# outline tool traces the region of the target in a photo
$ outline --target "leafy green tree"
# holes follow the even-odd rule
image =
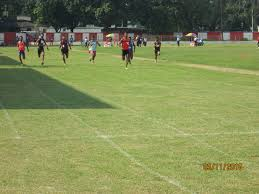
[[[66,26],[73,32],[74,28],[76,28],[79,24],[81,20],[82,16],[84,16],[85,12],[85,8],[88,1],[84,0],[63,0],[64,6],[66,13],[66,15],[64,15],[65,21]]]
[[[96,3],[95,11],[95,15],[97,22],[99,25],[103,25],[104,27],[108,27],[112,25],[121,26],[127,26],[127,23],[130,18],[129,17],[129,12],[133,11],[134,10],[130,10],[129,4],[130,6],[130,1],[128,0],[101,0],[103,1],[98,1],[98,3]]]
[[[20,14],[30,15],[37,24],[42,25],[53,26],[57,32],[63,27],[67,27],[73,32],[74,28],[78,26],[84,26],[87,24],[96,24],[105,27],[110,27],[111,25],[120,26],[127,26],[128,22],[132,24],[142,24],[149,32],[156,33],[162,33],[177,31],[194,31],[237,30],[250,30],[252,17],[252,10],[254,10],[254,26],[259,23],[259,0],[200,0],[196,1],[192,0],[14,0],[10,1],[6,0],[0,0],[0,12],[4,12],[3,11],[7,5],[9,16],[13,18]],[[22,9],[14,9],[19,6]]]
[[[236,31],[243,31],[247,30],[250,31],[251,23],[251,11],[252,7],[251,1],[243,0],[229,0],[226,4],[225,8],[225,12],[224,25],[225,30]]]
[[[34,9],[33,12],[37,19],[37,23],[51,26],[58,32],[60,31],[62,27],[65,27],[66,21],[66,16],[68,13],[63,2],[63,0],[46,0],[42,1],[38,0]]]

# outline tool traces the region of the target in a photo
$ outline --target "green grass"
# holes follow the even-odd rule
[[[45,67],[41,67],[34,47],[27,55],[26,66],[22,67],[17,62],[16,48],[0,48],[0,193],[77,193],[186,193],[190,192],[205,193],[259,193],[259,76],[220,72],[180,66],[181,63],[199,64],[254,70],[259,70],[259,50],[253,45],[211,45],[201,48],[192,48],[186,47],[178,48],[170,46],[162,49],[161,61],[157,64],[147,59],[153,59],[152,47],[137,49],[135,60],[127,71],[117,56],[121,54],[118,48],[99,48],[96,64],[90,64],[85,48],[73,47],[67,67],[63,65],[58,48],[53,46],[46,53]],[[204,171],[202,167],[203,163],[243,163],[245,167],[243,171]]]
[[[211,43],[208,43],[209,45],[202,47],[193,48],[188,46],[184,46],[180,48],[174,47],[170,49],[163,49],[163,54],[162,58],[166,60],[179,62],[199,64],[203,64],[224,67],[239,68],[244,69],[259,70],[259,64],[258,66],[259,56],[259,48],[258,50],[255,43],[254,45],[248,44],[243,44],[239,45],[235,44],[227,44],[219,45]],[[147,52],[143,50],[139,55],[145,57]]]

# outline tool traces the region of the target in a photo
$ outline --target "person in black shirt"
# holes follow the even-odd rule
[[[44,48],[46,45],[48,50],[48,45],[47,45],[45,40],[42,34],[41,36],[39,36],[38,40],[36,42],[38,46],[38,56],[40,59],[42,53],[42,63],[40,64],[44,65],[44,63],[45,53]]]
[[[61,52],[63,59],[64,64],[66,64],[66,58],[68,58],[69,54],[69,47],[71,51],[71,47],[70,43],[66,40],[64,36],[63,36],[61,41],[60,44]]]
[[[155,43],[154,41],[154,45],[155,59],[156,64],[157,62],[158,56],[160,56],[161,43],[158,37],[157,36]]]
[[[29,51],[29,43],[30,41],[29,36],[26,32],[26,38],[25,42],[28,53]]]

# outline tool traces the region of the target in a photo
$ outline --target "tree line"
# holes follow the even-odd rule
[[[107,28],[114,24],[117,27],[121,26],[125,27],[129,24],[136,24],[144,26],[147,31],[152,33],[186,31],[251,31],[252,22],[255,30],[259,21],[259,8],[258,0],[170,0],[11,0],[13,1],[1,0],[0,7],[4,7],[4,4],[12,4],[21,9],[15,9],[16,14],[23,14],[31,16],[34,22],[39,25],[53,26],[57,32],[65,26],[73,32],[74,28],[78,26],[84,26],[88,24],[95,24]]]

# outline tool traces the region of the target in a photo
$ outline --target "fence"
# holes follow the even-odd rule
[[[205,40],[212,41],[240,41],[245,40],[250,41],[259,39],[259,32],[194,32],[197,36],[197,37]],[[78,43],[84,41],[85,37],[89,40],[93,38],[97,39],[99,41],[106,41],[106,36],[109,32],[97,33],[85,33],[81,32],[71,33],[64,32],[62,33],[45,33],[44,36],[47,42],[59,42],[63,36],[67,38],[73,37],[74,41]],[[181,37],[182,40],[189,40],[189,38],[184,36],[188,33],[186,32],[181,33],[177,32],[178,33],[174,33],[163,35],[141,34],[133,33],[129,33],[130,36],[135,39],[138,35],[144,37],[149,41],[154,41],[158,36],[161,41],[175,41],[177,37]],[[22,36],[25,38],[25,33],[6,32],[0,34],[0,44],[9,45],[14,45],[18,36]],[[114,33],[113,41],[118,42],[124,34],[121,33]],[[30,41],[32,42],[36,40],[39,34],[30,34],[29,37]]]

